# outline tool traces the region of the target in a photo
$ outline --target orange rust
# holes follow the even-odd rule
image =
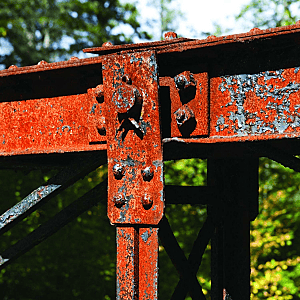
[[[108,151],[108,178],[109,182],[108,197],[108,214],[110,221],[114,224],[158,224],[162,216],[164,207],[163,196],[163,186],[162,151],[159,115],[158,90],[158,80],[155,53],[151,52],[124,55],[113,55],[103,60],[104,96],[106,100],[106,118]],[[146,180],[143,174],[148,167],[154,174]],[[116,175],[116,169],[125,168],[120,177]],[[130,78],[131,85],[127,84],[125,89],[123,79]],[[136,95],[130,88],[137,90]]]

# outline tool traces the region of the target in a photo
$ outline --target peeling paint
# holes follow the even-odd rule
[[[51,184],[46,186],[42,186],[35,190],[25,198],[0,216],[0,229],[2,228],[35,205],[37,203],[51,193],[60,187],[62,185],[60,185]]]
[[[300,88],[300,78],[296,69],[281,70],[261,72],[257,74],[244,74],[228,76],[224,76],[213,80],[213,87],[217,87],[216,82],[219,82],[217,90],[212,89],[212,106],[211,110],[212,122],[211,127],[213,135],[231,135],[240,136],[270,134],[282,134],[300,131],[300,112],[299,108],[300,100],[298,96]]]

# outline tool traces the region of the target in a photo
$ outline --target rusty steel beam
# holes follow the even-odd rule
[[[116,269],[117,275],[117,300],[146,299],[157,300],[158,298],[157,292],[158,270],[157,262],[158,258],[158,228],[148,227],[125,227],[117,226],[117,265]]]
[[[191,273],[196,276],[202,260],[203,255],[212,236],[215,227],[212,221],[211,217],[208,216],[203,226],[200,230],[194,243],[191,251],[187,261],[190,267]],[[176,287],[173,294],[172,299],[185,299],[186,295],[189,291],[191,282],[189,281],[189,277],[185,276],[186,277],[181,278]]]
[[[189,282],[189,293],[192,299],[197,299],[202,300],[206,299],[204,295],[201,287],[197,279],[196,274],[192,270],[186,257],[183,251],[180,247],[174,235],[167,218],[164,216],[161,221],[159,225],[159,237],[163,246],[175,267],[180,276],[185,282]],[[173,294],[172,299],[184,300],[186,295],[185,290],[178,292],[184,292],[179,295]]]
[[[5,267],[13,261],[23,254],[27,252],[40,243],[55,233],[60,229],[66,225],[88,209],[90,209],[101,201],[102,202],[106,200],[107,196],[107,179],[101,183],[88,192],[83,196],[76,200],[68,206],[58,213],[48,221],[40,226],[24,238],[20,240],[15,244],[9,248],[3,251],[0,256],[0,269]]]
[[[216,186],[217,192],[218,202],[211,206],[210,212],[216,227],[212,241],[212,300],[226,299],[222,297],[224,290],[234,299],[247,300],[250,296],[250,221],[254,219],[258,212],[258,158],[255,157],[251,159],[228,159],[208,160],[208,181],[209,185]]]
[[[2,114],[0,128],[5,133],[0,142],[0,155],[7,155],[62,152],[106,150],[106,137],[105,110],[110,101],[104,101],[102,86],[108,83],[103,81],[102,71],[103,61],[107,61],[109,56],[121,53],[155,52],[159,73],[159,86],[164,90],[169,90],[169,96],[160,100],[161,107],[170,106],[164,113],[163,118],[171,120],[170,128],[162,131],[170,133],[164,137],[163,143],[174,141],[185,143],[217,143],[288,138],[292,139],[299,136],[298,111],[299,101],[297,95],[300,86],[299,71],[300,62],[297,53],[300,30],[300,23],[291,26],[265,30],[256,29],[244,34],[222,37],[211,37],[201,40],[177,39],[171,36],[165,41],[132,45],[106,46],[85,50],[102,55],[98,58],[84,60],[73,58],[66,62],[50,64],[42,61],[36,66],[18,68],[14,66],[0,72],[1,82],[1,96],[0,110]],[[272,46],[272,54],[265,50]],[[108,99],[113,95],[108,94]]]
[[[16,205],[9,209],[0,216],[0,234],[2,234],[10,229],[39,207],[54,197],[81,178],[85,176],[98,167],[106,163],[106,154],[101,152],[96,155],[89,155],[72,162],[72,163],[46,182],[45,185],[39,187],[18,203]]]
[[[101,161],[106,152],[108,161],[108,216],[112,224],[117,226],[117,299],[157,299],[157,269],[158,233],[166,250],[177,268],[181,278],[173,298],[184,299],[187,289],[193,299],[205,299],[196,276],[196,267],[201,263],[201,256],[194,255],[197,248],[202,254],[214,227],[214,236],[212,241],[213,265],[216,269],[212,273],[212,299],[218,300],[222,298],[249,299],[249,221],[255,219],[258,212],[257,191],[257,166],[258,156],[263,154],[295,170],[300,170],[299,160],[292,156],[300,153],[295,142],[300,136],[300,57],[300,22],[294,25],[265,30],[255,28],[247,33],[222,37],[211,36],[204,40],[178,39],[175,33],[168,33],[165,40],[160,42],[113,46],[107,42],[101,47],[83,50],[101,57],[81,60],[74,57],[66,62],[50,64],[43,61],[35,66],[20,68],[12,65],[8,70],[0,71],[1,84],[0,119],[0,156],[12,156],[55,153],[98,151],[103,153],[97,162],[84,162],[73,175],[70,167],[67,175],[60,172],[57,179],[38,189],[11,210],[2,215],[2,233],[44,202],[72,183]],[[185,257],[174,236],[164,213],[164,190],[171,203],[186,202],[182,194],[193,197],[193,203],[209,204],[209,218],[199,235],[189,259]],[[163,175],[163,160],[174,158],[197,157],[208,158],[211,163],[208,168],[209,187],[164,188]],[[260,144],[277,140],[285,141],[288,150],[279,150]],[[143,259],[148,253],[149,259]]]

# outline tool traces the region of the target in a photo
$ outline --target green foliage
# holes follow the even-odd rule
[[[134,36],[145,38],[149,38],[149,35],[141,30],[137,18],[138,13],[134,4],[126,3],[122,4],[117,0],[105,1],[107,0],[46,0],[5,0],[0,2],[0,46],[11,49],[5,53],[0,55],[0,64],[4,64],[7,67],[13,64],[18,65],[30,65],[35,64],[42,60],[50,62],[70,57],[70,55],[77,53],[86,47],[99,46],[108,40],[116,44],[127,43],[131,41]],[[127,35],[118,29],[119,24],[131,28],[131,34]]]
[[[191,252],[194,241],[206,218],[206,207],[199,205],[168,205],[166,208],[166,215],[169,221],[175,236],[180,246],[183,250],[187,258]],[[207,170],[206,161],[198,159],[191,159],[187,160],[169,161],[164,163],[165,175],[165,184],[170,185],[197,186],[206,185],[207,179]],[[159,297],[162,299],[171,299],[171,296],[179,280],[179,276],[167,255],[162,246],[160,246],[160,250],[159,263],[160,267],[159,282]],[[210,244],[204,256],[197,276],[203,288],[204,293],[208,295],[210,288]],[[188,297],[187,299],[192,299]]]
[[[296,0],[253,0],[247,5],[245,5],[240,13],[237,17],[237,19],[243,19],[243,21],[246,21],[251,24],[251,26],[262,28],[271,28],[289,25],[294,24],[297,20],[297,16],[293,12],[300,8],[300,3]]]
[[[295,172],[267,159],[261,159],[260,166],[260,213],[256,220],[251,224],[251,261],[252,299],[278,299],[282,300],[291,299],[299,299],[300,291],[300,270],[299,266],[300,258],[298,250],[300,246],[299,239],[300,213],[300,194],[299,190],[300,182],[300,174]]]
[[[176,5],[177,1],[171,0],[153,0],[155,1],[150,1],[149,0],[148,5],[153,7],[157,10],[158,14],[158,17],[150,21],[150,23],[155,24],[155,26],[159,26],[160,39],[162,40],[163,39],[163,35],[165,32],[174,31],[178,28],[178,21],[184,18],[184,16],[182,12],[176,8]]]
[[[115,299],[115,261],[116,257],[115,240],[115,228],[109,224],[106,214],[106,199],[100,199],[102,203],[82,215],[63,228],[57,233],[40,244],[8,266],[0,274],[0,299],[27,299],[93,299],[96,295],[100,299]],[[102,167],[74,185],[33,213],[18,225],[1,237],[0,246],[3,251],[20,238],[25,236],[84,193],[101,181],[106,175],[107,169]],[[45,175],[40,172],[31,172],[26,176],[20,173],[5,170],[0,173],[1,192],[3,201],[1,211],[10,207],[39,185],[43,183]],[[17,190],[20,194],[16,195]]]

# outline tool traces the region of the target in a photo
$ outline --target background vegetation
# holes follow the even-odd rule
[[[115,230],[106,217],[106,207],[103,203],[83,214],[64,228],[1,271],[0,276],[0,299],[14,300],[59,299],[115,299]],[[108,40],[116,44],[131,42],[133,37],[150,38],[149,34],[142,30],[138,21],[138,12],[133,4],[122,4],[117,0],[68,0],[2,0],[0,4],[0,45],[10,50],[0,53],[0,63],[7,67],[12,64],[19,65],[32,65],[41,60],[52,61],[65,59],[87,46],[99,45]],[[251,299],[259,300],[266,299],[300,299],[300,175],[265,158],[261,158],[259,167],[260,185],[260,214],[251,225],[251,266],[252,292]],[[36,228],[52,216],[105,178],[107,170],[105,166],[98,169],[32,214],[12,230],[0,238],[0,247],[1,251]],[[252,27],[262,28],[280,26],[295,23],[297,16],[293,15],[293,7],[300,5],[297,0],[252,0],[237,17],[251,23]],[[187,255],[190,251],[195,237],[206,217],[206,207],[185,205],[176,206],[167,206],[166,212],[179,243]],[[34,171],[27,174],[10,170],[0,170],[0,181],[2,201],[0,205],[3,212],[23,198],[47,179],[55,170],[49,173]],[[206,162],[198,159],[165,162],[165,184],[206,185]],[[160,246],[160,262],[159,293],[160,299],[169,299],[178,280],[176,272],[162,246]],[[160,26],[161,31],[173,29],[172,23],[178,15],[169,5],[171,0],[161,0],[154,3],[161,12]],[[198,277],[209,299],[210,283],[210,246],[208,246],[198,273]],[[125,34],[118,29],[119,24],[126,27],[131,34]]]

